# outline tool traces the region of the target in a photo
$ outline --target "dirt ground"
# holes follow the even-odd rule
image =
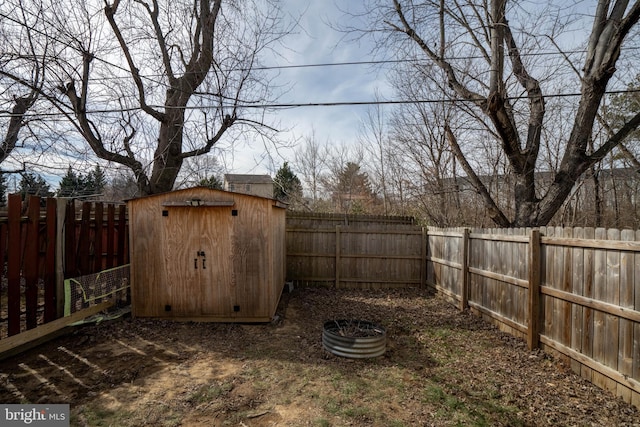
[[[283,294],[276,318],[271,324],[250,325],[244,324],[187,323],[132,318],[82,327],[71,334],[0,363],[0,403],[70,403],[73,425],[84,426],[447,426],[451,425],[506,426],[640,426],[640,411],[575,375],[561,363],[538,351],[529,352],[522,341],[504,334],[471,314],[464,313],[420,289],[366,291],[318,289],[303,289]],[[339,318],[368,320],[386,327],[388,337],[387,352],[380,358],[360,360],[344,359],[323,350],[321,341],[323,322]]]

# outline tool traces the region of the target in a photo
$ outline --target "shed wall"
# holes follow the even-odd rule
[[[285,210],[275,206],[275,200],[201,188],[194,188],[130,201],[132,304],[133,316],[220,321],[269,321],[274,314],[284,283],[285,259]],[[217,202],[219,206],[188,206],[185,202],[196,198],[206,202]]]

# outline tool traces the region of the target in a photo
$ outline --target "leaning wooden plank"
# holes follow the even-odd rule
[[[46,336],[52,334],[61,329],[71,324],[107,309],[113,305],[113,301],[107,301],[74,313],[69,316],[54,320],[39,327],[2,340],[0,340],[0,361],[17,353],[10,351],[19,347],[21,352],[29,348],[29,344]]]

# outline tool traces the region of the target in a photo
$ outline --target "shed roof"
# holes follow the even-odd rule
[[[239,174],[225,174],[223,179],[227,182],[230,182],[244,184],[272,184],[273,182],[272,178],[268,175]]]
[[[212,189],[208,187],[202,186],[197,186],[195,187],[187,188],[175,190],[169,192],[152,194],[153,195],[148,195],[126,200],[126,202],[135,202],[139,200],[158,197],[162,197],[174,193],[179,193],[183,192],[188,193],[193,193],[194,190],[213,194],[224,194],[229,195],[233,197],[247,197],[263,199],[272,201],[275,206],[282,208],[286,208],[287,204],[277,200],[273,198],[264,197],[256,195],[250,194],[231,192],[224,190],[216,189]],[[205,206],[206,204],[201,205]]]

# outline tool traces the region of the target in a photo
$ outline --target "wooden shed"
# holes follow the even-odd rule
[[[153,317],[185,320],[255,322],[270,321],[275,313],[285,282],[285,205],[273,199],[206,188],[198,187],[128,200],[130,230],[132,315],[136,317]]]

